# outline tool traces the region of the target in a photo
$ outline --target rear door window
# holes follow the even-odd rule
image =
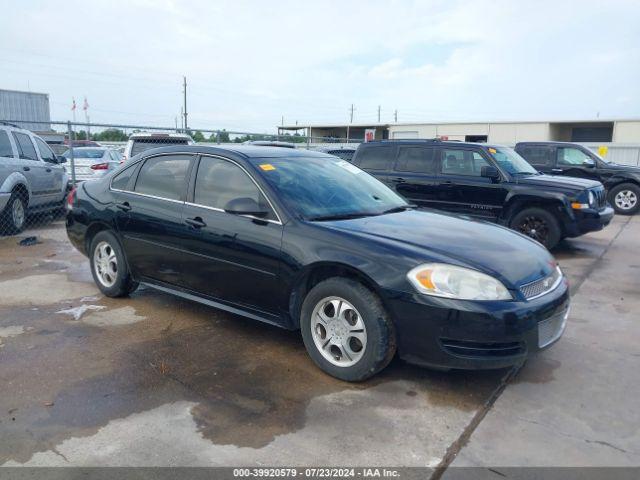
[[[11,144],[9,137],[6,131],[0,129],[0,157],[8,157],[13,158],[14,156],[13,150]]]
[[[25,134],[17,132],[12,132],[17,148],[18,148],[19,158],[29,160],[38,160],[35,148],[29,136]]]
[[[191,157],[190,155],[164,155],[147,159],[141,168],[137,178],[134,192],[172,200],[183,200],[187,182],[187,173],[189,168]]]
[[[534,166],[539,167],[552,167],[554,162],[553,161],[552,149],[547,146],[526,146],[518,151],[527,161],[527,162]]]
[[[436,148],[430,147],[408,146],[406,147],[400,147],[395,169],[398,171],[407,172],[431,174],[435,174],[437,171],[437,167]]]
[[[390,166],[393,153],[392,147],[388,146],[383,146],[379,147],[374,147],[364,148],[362,152],[358,154],[358,166],[365,170],[388,170]]]

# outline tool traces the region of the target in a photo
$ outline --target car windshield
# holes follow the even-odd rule
[[[98,159],[102,158],[106,150],[104,149],[78,148],[74,148],[73,151],[74,158],[81,158]],[[70,150],[68,150],[62,155],[66,157],[70,157]]]
[[[499,165],[503,169],[509,173],[515,175],[536,175],[538,172],[522,157],[512,149],[507,147],[489,147],[488,150]]]
[[[299,213],[303,218],[316,221],[377,215],[393,211],[398,211],[412,207],[400,197],[382,183],[357,167],[343,160],[327,158],[296,157],[294,158],[257,158],[252,160],[260,173],[278,193],[280,198],[293,210]]]

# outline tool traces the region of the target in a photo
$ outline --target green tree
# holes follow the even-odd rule
[[[192,136],[193,140],[196,142],[203,142],[205,141],[205,137],[202,132],[198,131],[196,131]]]

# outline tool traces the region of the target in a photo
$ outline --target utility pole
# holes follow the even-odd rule
[[[184,99],[183,101],[184,105],[183,109],[184,121],[184,130],[186,131],[188,128],[187,115],[188,117],[187,108],[187,87],[186,76],[183,76],[183,91]]]
[[[350,123],[353,123],[354,109],[354,104],[351,104],[350,113]]]
[[[394,112],[394,120],[396,124],[398,120],[398,113],[397,108]]]
[[[381,107],[379,104],[378,109],[378,123],[380,123],[381,119]]]
[[[181,107],[181,111],[180,115],[181,119],[181,129],[183,133],[185,130],[185,124],[184,126],[185,120],[184,107]]]
[[[281,121],[281,126],[284,126],[284,117],[282,114]]]

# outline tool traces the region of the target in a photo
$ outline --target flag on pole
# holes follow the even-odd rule
[[[74,111],[76,110],[76,102],[74,97],[72,97],[72,105],[71,110]]]
[[[86,111],[88,110],[89,106],[86,96],[84,98],[83,110]]]

